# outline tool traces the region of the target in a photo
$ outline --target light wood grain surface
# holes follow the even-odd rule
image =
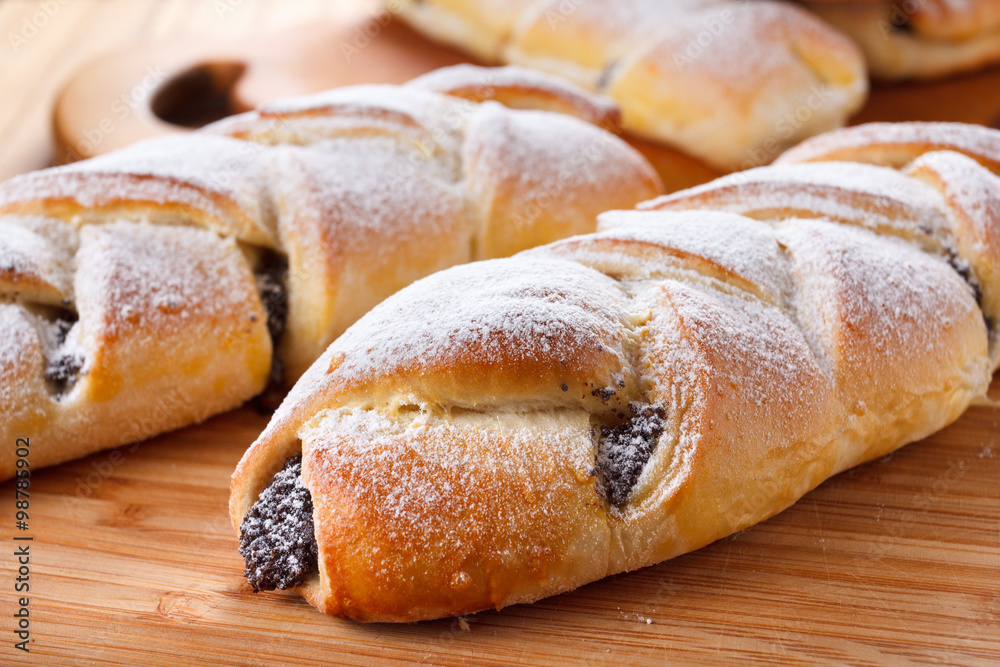
[[[896,664],[908,663],[995,664],[1000,660],[1000,410],[977,406],[944,432],[826,482],[782,515],[697,552],[638,572],[614,577],[542,602],[463,618],[400,626],[356,624],[325,618],[291,593],[253,594],[241,578],[242,564],[226,514],[229,475],[242,453],[267,422],[249,408],[215,418],[204,424],[35,474],[31,491],[31,654],[14,651],[14,487],[0,485],[0,537],[8,541],[0,567],[0,664],[243,665],[409,662],[436,664],[596,663],[622,665],[740,662]],[[71,0],[53,3],[0,0],[0,178],[45,165],[52,159],[49,137],[49,107],[64,79],[101,52],[178,37],[228,38],[286,28],[351,11],[350,3],[231,0]],[[879,88],[859,120],[941,119],[1000,123],[1000,70],[943,83]],[[45,7],[56,10],[16,52],[10,40]]]

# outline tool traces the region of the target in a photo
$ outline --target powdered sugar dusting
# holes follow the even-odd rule
[[[670,280],[661,282],[684,321],[685,340],[669,344],[674,352],[686,350],[671,366],[658,367],[662,353],[649,371],[658,381],[657,396],[670,397],[675,386],[686,386],[688,405],[705,405],[699,377],[735,383],[733,408],[752,424],[752,410],[769,410],[769,424],[786,423],[780,432],[760,433],[761,442],[798,442],[797,425],[821,424],[832,406],[824,389],[845,367],[860,368],[908,386],[921,387],[926,378],[909,372],[914,353],[930,360],[956,353],[953,335],[974,323],[977,308],[967,289],[945,262],[900,241],[821,221],[795,220],[779,224],[775,232],[766,224],[744,220],[773,246],[776,235],[794,263],[800,285],[792,302],[773,304]],[[482,343],[487,363],[512,356],[510,351],[491,348],[496,332],[513,332],[513,354],[528,353],[535,362],[561,353],[565,345],[549,346],[547,336],[571,334],[569,345],[577,345],[602,325],[642,308],[619,296],[612,299],[596,275],[535,251],[519,257],[456,268],[417,283],[382,304],[343,336],[310,374],[311,386],[297,388],[293,404],[323,384],[323,364],[335,375],[377,383],[405,365],[438,371],[448,351]],[[443,429],[443,442],[448,442],[452,422],[425,411],[396,413],[378,409],[364,412],[365,429],[400,431],[399,420],[417,419],[422,428]],[[673,231],[672,214],[637,213],[657,220],[647,226],[621,220],[596,236],[666,240],[671,231],[658,237],[656,225]],[[687,241],[734,263],[737,243],[727,247],[721,233],[713,244],[710,235],[727,229],[724,224],[705,223],[703,236],[692,229]],[[397,457],[423,456],[426,433],[406,436],[407,454],[380,452],[380,466],[407,468]],[[624,293],[647,302],[656,279],[624,283]],[[842,319],[847,331],[863,331],[862,338],[830,339],[831,317]],[[347,438],[353,448],[379,447],[383,440],[359,433]],[[434,486],[426,501],[434,506],[451,496]],[[899,390],[873,384],[863,394],[889,395]],[[676,229],[694,223],[697,213],[678,216]],[[358,465],[336,458],[329,468]],[[328,435],[340,442],[339,423]],[[778,387],[790,388],[790,393],[776,398]],[[924,323],[936,318],[940,326],[928,329]],[[589,236],[561,243],[587,242]],[[729,216],[704,214],[721,221]],[[406,495],[406,503],[423,501]],[[582,297],[585,309],[575,304]]]
[[[951,237],[942,197],[932,188],[893,169],[850,162],[824,162],[797,165],[763,167],[723,177],[713,182],[659,198],[641,205],[641,209],[681,210],[690,208],[723,210],[764,219],[780,219],[792,215],[824,218],[834,221],[861,225],[880,232],[927,236],[942,242]]]
[[[223,233],[254,243],[273,243],[272,232],[266,228],[266,203],[261,199],[267,185],[259,172],[266,164],[252,145],[225,137],[196,133],[150,139],[117,151],[84,161],[18,176],[0,185],[0,209],[16,209],[26,207],[43,213],[51,204],[55,209],[64,201],[72,202],[77,208],[75,219],[84,222],[104,221],[94,210],[109,206],[118,206],[117,217],[131,219],[151,218],[172,224],[192,224],[191,218],[204,211]],[[138,202],[186,207],[187,212],[171,211],[168,215],[139,206]],[[249,218],[249,224],[238,218]]]
[[[641,161],[628,159],[622,152],[618,138],[578,119],[542,111],[528,110],[513,112],[494,102],[483,103],[470,123],[470,138],[465,149],[467,164],[475,162],[476,168],[486,170],[487,177],[481,185],[486,188],[495,188],[497,183],[517,183],[517,200],[531,203],[539,211],[554,217],[558,215],[552,208],[552,204],[576,192],[605,192],[609,201],[617,192],[634,192],[636,180],[654,181],[655,177]],[[514,218],[532,220],[532,206],[526,205],[523,209],[513,210]],[[491,157],[489,161],[476,160],[482,153]],[[488,196],[489,192],[475,193],[482,197]]]
[[[513,111],[412,87],[358,86],[274,104],[198,132],[148,140],[92,160],[24,175],[0,185],[0,227],[18,224],[0,243],[3,297],[39,311],[38,347],[45,347],[42,372],[52,383],[68,383],[103,359],[119,377],[131,377],[129,352],[151,345],[154,334],[181,340],[218,327],[227,337],[249,335],[256,355],[265,353],[253,324],[263,317],[253,272],[273,253],[299,256],[289,263],[288,286],[270,284],[271,293],[287,291],[289,306],[277,367],[301,372],[340,331],[381,299],[416,278],[474,256],[489,225],[475,206],[480,200],[465,169],[463,148],[474,141],[505,149],[519,165],[482,164],[476,173],[477,187],[521,192],[547,220],[525,215],[526,227],[510,230],[517,249],[538,241],[546,222],[566,233],[591,225],[593,209],[632,204],[656,190],[655,175],[635,149],[590,125],[552,113]],[[591,161],[589,169],[562,167],[573,150]],[[24,221],[35,214],[53,216],[53,225]],[[80,320],[64,330],[75,309]],[[329,299],[325,304],[311,297],[319,292]],[[253,359],[255,370],[269,360]],[[518,127],[525,134],[514,147]],[[475,135],[468,127],[475,116]]]
[[[787,274],[783,265],[783,255],[771,230],[742,216],[707,211],[672,213],[637,211],[613,211],[600,215],[599,221],[600,232],[584,238],[595,241],[606,240],[636,241],[678,250],[708,261],[746,280],[761,289],[771,299],[781,303],[789,289]],[[553,244],[555,248],[574,244],[570,241]]]
[[[295,389],[255,448],[275,438],[300,438],[306,462],[305,481],[316,497],[321,551],[380,595],[387,580],[409,601],[450,575],[457,600],[469,579],[465,563],[511,576],[579,547],[554,544],[551,534],[570,525],[565,508],[557,518],[548,509],[561,493],[571,498],[570,509],[596,513],[576,535],[611,529],[608,541],[590,545],[588,563],[608,556],[607,573],[647,564],[663,549],[683,549],[762,519],[795,500],[832,472],[941,427],[990,382],[985,330],[973,293],[942,253],[926,252],[899,229],[948,241],[944,199],[931,187],[879,167],[832,165],[809,167],[782,177],[781,168],[750,173],[760,201],[786,212],[764,222],[720,212],[612,212],[602,217],[600,233],[562,241],[515,257],[451,269],[413,284],[379,305],[338,340]],[[582,404],[477,404],[477,395],[437,401],[451,383],[470,394],[517,395],[512,383],[478,386],[478,378],[448,377],[448,354],[473,348],[480,373],[488,376],[510,360],[524,361],[524,383],[573,347],[609,345],[622,339],[620,358],[640,380],[629,399],[640,419],[634,432],[601,409]],[[669,271],[602,272],[601,253],[620,266],[634,259],[635,244],[657,246],[692,275]],[[798,219],[778,185],[815,189],[808,200],[827,214]],[[723,269],[768,289],[738,290],[690,276],[717,276]],[[396,393],[387,400],[360,405],[342,388],[352,380],[369,392]],[[595,504],[592,472],[603,473],[617,507]],[[414,402],[408,392],[426,378],[434,395]],[[516,591],[499,579],[499,605],[518,600]],[[961,197],[991,197],[974,184]],[[623,450],[619,463],[600,447]],[[770,479],[755,479],[747,471],[768,471]],[[885,224],[857,224],[882,215]],[[735,176],[715,186],[742,185]],[[852,224],[834,223],[842,210]]]
[[[811,91],[808,85],[817,79],[826,84],[827,96],[833,92],[833,85],[822,81],[822,69],[808,55],[813,42],[821,42],[828,53],[839,55],[843,67],[847,67],[854,57],[845,38],[829,29],[811,14],[800,8],[781,2],[733,2],[709,0],[682,4],[678,13],[664,21],[640,23],[634,30],[645,36],[643,61],[694,73],[690,90],[695,91],[697,78],[706,81],[705,86],[718,85],[719,91],[710,98],[701,91],[692,95],[691,104],[735,106],[725,95],[736,95],[738,99],[759,106],[778,119],[781,113],[789,113],[819,88],[814,83]],[[781,100],[780,107],[773,109],[776,100]],[[667,6],[675,6],[675,2],[662,2]],[[831,105],[832,101],[828,96],[823,102]],[[604,5],[618,4],[612,0]]]
[[[792,311],[754,299],[695,287],[678,281],[665,281],[662,288],[679,320],[675,322],[666,317],[654,316],[652,340],[647,351],[653,359],[652,373],[656,379],[658,395],[682,394],[681,401],[695,408],[688,417],[696,420],[705,418],[708,401],[726,400],[726,412],[714,413],[713,418],[737,419],[741,425],[741,436],[756,442],[769,442],[771,447],[784,447],[790,434],[816,421],[816,411],[828,408],[823,397],[831,380],[808,344]],[[693,445],[702,435],[701,426],[691,422],[691,433],[684,436],[686,444]]]
[[[252,151],[247,151],[245,144],[231,139],[205,134],[184,134],[146,140],[117,151],[79,162],[17,177],[4,184],[0,205],[12,200],[40,199],[58,194],[71,196],[85,207],[95,207],[124,194],[113,187],[103,191],[85,187],[73,190],[70,185],[75,182],[88,183],[85,179],[77,181],[71,176],[101,174],[117,178],[123,190],[131,185],[131,177],[154,178],[154,182],[144,181],[141,186],[148,189],[145,193],[158,203],[177,201],[178,197],[186,199],[195,196],[181,189],[182,184],[191,184],[206,192],[224,192],[237,198],[243,207],[255,209],[261,188],[249,178],[232,179],[230,175],[233,171],[245,172],[254,156]],[[199,198],[186,201],[199,208],[212,208],[210,200]]]
[[[631,413],[623,423],[611,426],[602,426],[596,462],[596,467],[603,479],[607,497],[610,503],[617,507],[624,505],[654,450],[665,428],[665,412],[662,406],[631,403],[629,407]]]
[[[443,121],[452,120],[468,115],[476,107],[473,103],[408,86],[368,84],[329,89],[315,94],[285,99],[266,103],[257,110],[264,115],[329,113],[342,116],[385,117],[389,114],[399,122],[420,124],[427,128],[439,127]]]
[[[976,124],[914,122],[909,123],[871,123],[835,131],[808,140],[779,157],[775,164],[787,164],[811,161],[832,160],[850,160],[858,162],[869,162],[899,168],[921,154],[937,150],[950,150],[966,154],[996,173],[1000,173],[1000,132]]]
[[[596,348],[619,337],[625,310],[624,294],[613,281],[576,263],[519,258],[502,261],[494,260],[456,267],[418,281],[400,293],[406,296],[389,299],[372,310],[334,343],[329,354],[346,356],[337,373],[344,376],[375,377],[403,367],[432,368],[450,354],[475,348],[487,360],[541,359],[567,348]]]
[[[21,305],[0,302],[0,381],[0,411],[11,420],[24,408],[22,400],[24,394],[32,391],[23,379],[26,369],[35,366],[36,377],[40,377],[43,363],[39,341],[30,314]]]
[[[618,107],[610,98],[590,93],[562,78],[537,70],[514,66],[486,68],[463,64],[432,71],[407,83],[407,87],[436,91],[477,101],[488,99],[506,87],[516,92],[515,96],[503,99],[504,103],[519,109],[517,94],[528,94],[531,104],[522,108],[539,109],[543,99],[547,97],[560,110],[572,109],[572,113],[589,122],[600,125],[609,124],[617,125]],[[531,91],[524,90],[530,82]]]
[[[84,227],[81,231],[81,247],[77,257],[79,265],[75,282],[81,319],[87,322],[89,335],[160,335],[176,333],[184,329],[187,321],[227,314],[252,302],[254,285],[234,243],[219,238],[213,232],[194,228],[159,226],[146,223],[110,223],[105,225]]]
[[[799,321],[829,369],[841,368],[857,374],[861,369],[873,381],[865,390],[886,396],[908,383],[908,360],[914,355],[928,359],[944,359],[955,353],[953,333],[981,319],[972,293],[953,270],[941,259],[920,252],[909,245],[891,238],[880,238],[863,231],[809,221],[782,224],[778,234],[795,258]],[[890,378],[895,388],[877,386],[877,378]],[[835,361],[830,354],[846,356]],[[936,322],[934,327],[925,326],[927,322]]]
[[[75,250],[76,240],[74,230],[58,221],[23,217],[5,216],[0,218],[0,284],[6,283],[5,287],[15,293],[19,291],[19,283],[40,284],[55,292],[46,298],[41,295],[34,295],[41,301],[56,305],[72,300],[72,257]]]
[[[591,37],[593,55],[588,56],[598,60],[602,66],[613,63],[659,27],[666,25],[689,12],[721,4],[722,0],[673,0],[666,2],[659,0],[625,0],[580,2],[572,6],[570,11],[557,0],[542,0],[526,15],[533,20],[522,19],[521,28],[531,28],[532,32],[539,30],[542,36],[548,32],[572,30],[581,35],[601,35],[600,39],[595,40]],[[524,36],[516,28],[512,40],[512,46],[519,46],[524,40]],[[527,55],[536,56],[563,55],[532,51]],[[553,48],[551,40],[537,39],[538,43]],[[510,56],[515,63],[519,60],[517,51],[511,51]]]
[[[939,175],[944,186],[946,195],[952,200],[952,204],[966,215],[969,222],[975,229],[977,237],[975,243],[979,252],[988,252],[989,241],[995,242],[1000,231],[1000,177],[984,169],[972,159],[961,154],[949,151],[942,151],[925,154],[906,167],[908,173],[917,174],[926,167]],[[995,262],[995,257],[988,257],[988,261]]]
[[[593,461],[593,438],[586,415],[565,411],[534,414],[531,419],[511,414],[490,415],[465,414],[446,421],[411,414],[395,420],[375,411],[341,410],[327,412],[302,434],[306,483],[313,488],[337,488],[336,497],[316,494],[318,534],[346,525],[372,526],[371,541],[357,540],[342,553],[349,560],[360,559],[375,571],[372,586],[410,586],[427,570],[421,554],[438,553],[452,576],[444,584],[464,585],[462,565],[475,558],[477,571],[488,563],[523,562],[525,568],[542,567],[548,558],[560,558],[559,550],[580,539],[564,510],[576,513],[581,499],[596,499],[594,481],[589,471]],[[390,546],[406,543],[405,550]]]

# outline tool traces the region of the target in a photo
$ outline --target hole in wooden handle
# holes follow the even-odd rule
[[[219,119],[247,110],[239,106],[233,97],[233,89],[246,70],[246,64],[239,62],[213,62],[198,64],[171,77],[157,90],[151,102],[151,111],[161,120],[176,125],[189,128],[197,128]]]

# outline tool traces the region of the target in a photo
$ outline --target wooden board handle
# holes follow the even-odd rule
[[[461,53],[428,42],[402,24],[383,14],[346,22],[330,22],[277,33],[254,35],[219,43],[209,39],[176,41],[109,54],[78,71],[58,94],[52,118],[59,162],[63,163],[99,155],[145,138],[197,127],[220,117],[253,108],[266,101],[314,92],[337,86],[364,83],[401,83],[433,69],[468,61]]]

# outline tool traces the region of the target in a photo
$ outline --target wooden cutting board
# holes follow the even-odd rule
[[[242,564],[226,513],[229,476],[242,453],[266,424],[266,418],[244,408],[197,426],[34,474],[28,532],[14,530],[14,486],[0,485],[9,555],[16,549],[12,536],[31,536],[31,654],[13,650],[16,563],[10,555],[0,560],[1,664],[244,665],[410,662],[437,664],[673,664],[734,662],[879,664],[913,662],[993,664],[1000,660],[1000,410],[977,406],[946,431],[830,480],[775,518],[691,554],[633,573],[617,576],[538,603],[456,619],[405,625],[363,625],[326,618],[294,595],[280,592],[253,594],[241,578]],[[304,50],[330,48],[338,35],[354,36],[353,26],[316,26],[288,33],[272,45],[252,40],[193,53],[203,45],[129,50],[131,62],[115,61],[127,74],[106,90],[103,110],[142,81],[133,77],[170,55],[169,72],[197,71],[199,64],[247,65],[240,85],[231,88],[236,105],[251,105],[273,93],[307,92],[300,81],[247,56],[270,54],[287,64],[297,59],[287,39]],[[1000,69],[945,82],[877,88],[858,120],[940,119],[1000,124]],[[335,76],[317,87],[364,80],[399,81],[460,56],[426,44],[399,26],[383,28],[359,60],[346,69],[328,58],[317,76]],[[664,152],[666,164],[679,159],[678,183],[706,180],[712,174],[696,163]],[[225,69],[207,79],[226,82]],[[95,127],[88,115],[80,131]]]

